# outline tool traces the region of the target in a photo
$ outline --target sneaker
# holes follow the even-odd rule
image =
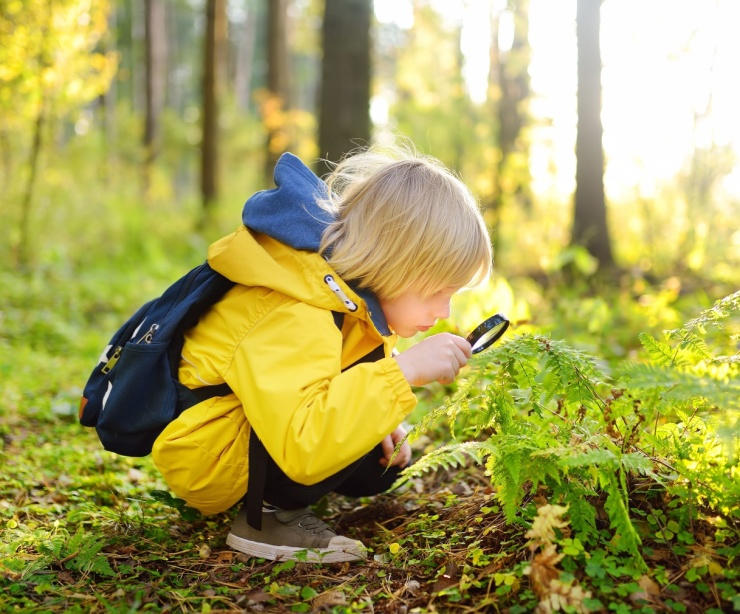
[[[262,531],[256,530],[247,523],[245,506],[239,512],[232,526],[226,542],[231,547],[252,556],[273,560],[300,560],[325,563],[364,560],[366,556],[366,549],[361,542],[342,536],[338,536],[308,508],[293,510],[274,510],[262,509]],[[299,552],[307,556],[295,557]]]

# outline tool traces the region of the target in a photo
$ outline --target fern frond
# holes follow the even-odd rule
[[[602,480],[602,487],[607,493],[605,508],[610,520],[610,527],[616,531],[612,543],[617,550],[630,553],[642,569],[648,569],[639,550],[641,539],[630,519],[626,499],[626,487],[623,470],[619,469],[619,480],[615,474],[611,473]]]
[[[668,338],[681,338],[686,331],[692,331],[696,329],[703,333],[706,326],[722,327],[721,321],[727,318],[734,313],[740,312],[740,290],[732,294],[717,301],[711,308],[704,311],[696,318],[689,321],[681,328],[665,331]]]
[[[676,349],[689,352],[699,359],[712,359],[712,354],[703,338],[702,338],[693,332],[686,330],[683,335]]]
[[[632,390],[660,390],[665,395],[670,395],[674,400],[687,401],[698,398],[706,399],[710,404],[729,409],[734,409],[740,407],[740,382],[736,379],[721,381],[672,368],[648,364],[634,363],[626,363],[621,366],[619,372],[622,377],[627,379]]]
[[[559,462],[564,467],[581,467],[600,466],[604,465],[611,466],[616,466],[618,459],[617,455],[609,449],[592,449],[582,453],[578,453],[561,458]]]
[[[687,366],[690,362],[676,349],[674,349],[669,345],[656,339],[648,333],[640,333],[637,337],[647,352],[652,362],[659,366],[673,366],[680,367]]]
[[[643,453],[639,452],[620,454],[619,461],[623,467],[632,473],[638,473],[643,475],[652,474],[653,472],[653,461]]]
[[[415,424],[409,433],[409,440],[413,442],[422,434],[429,431],[434,425],[455,410],[460,404],[465,403],[467,407],[471,401],[478,400],[475,398],[456,398],[449,399],[443,404],[433,409],[424,415],[419,422]]]
[[[584,542],[588,541],[591,537],[596,535],[597,530],[596,525],[596,508],[589,502],[588,497],[596,495],[595,491],[587,489],[584,484],[574,480],[566,482],[566,488],[563,489],[563,502],[569,506],[569,516],[572,528],[579,534],[580,539]]]
[[[93,534],[89,534],[84,532],[81,524],[76,532],[66,545],[66,549],[69,553],[70,559],[66,561],[65,566],[68,569],[84,572],[92,572],[106,576],[112,576],[116,575],[108,562],[106,557],[99,553],[106,544]]]
[[[540,338],[543,348],[545,360],[544,370],[546,374],[543,379],[544,403],[548,403],[555,398],[559,399],[561,406],[567,415],[574,411],[581,412],[582,408],[587,407],[596,408],[604,405],[597,389],[605,385],[605,375],[597,369],[593,358],[584,352],[568,346],[562,341],[551,341],[544,338]]]
[[[415,463],[404,469],[394,484],[393,488],[399,487],[413,478],[417,478],[426,473],[442,469],[451,469],[466,466],[468,457],[481,464],[485,455],[492,453],[490,444],[486,442],[471,441],[469,442],[458,442],[446,445],[426,454]]]

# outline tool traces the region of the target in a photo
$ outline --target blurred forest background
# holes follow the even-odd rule
[[[30,612],[201,611],[266,603],[299,612],[325,610],[320,597],[342,597],[334,611],[415,612],[492,607],[510,612],[609,611],[740,612],[740,411],[740,171],[739,2],[733,0],[16,0],[0,0],[0,413],[0,602]],[[502,343],[475,358],[453,386],[416,389],[414,488],[369,502],[343,528],[373,547],[375,558],[338,575],[238,556],[223,543],[231,512],[200,519],[169,493],[149,458],[122,457],[102,450],[94,432],[78,425],[77,410],[85,380],[109,337],[131,313],[205,258],[207,244],[238,226],[244,201],[255,191],[271,187],[274,163],[285,150],[297,154],[320,175],[346,152],[370,142],[406,139],[456,170],[480,200],[494,242],[496,271],[487,287],[455,297],[453,317],[430,330],[466,333],[485,316],[502,310],[513,322]],[[326,515],[345,504],[328,502]]]
[[[521,0],[375,0],[1,0],[0,5],[0,180],[2,191],[0,253],[3,267],[19,270],[54,264],[76,269],[125,261],[144,263],[160,252],[180,253],[177,243],[202,252],[202,243],[234,228],[243,201],[253,192],[270,186],[274,162],[283,151],[293,151],[322,174],[326,169],[317,158],[336,159],[358,145],[403,135],[459,172],[480,199],[493,233],[498,271],[506,276],[549,274],[573,263],[582,274],[615,266],[635,277],[692,279],[692,286],[715,283],[737,286],[740,268],[740,168],[738,162],[740,90],[732,85],[740,47],[728,26],[738,18],[735,2],[618,2]]]

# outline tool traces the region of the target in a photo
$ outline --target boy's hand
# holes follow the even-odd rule
[[[389,435],[382,440],[381,445],[383,449],[384,455],[379,461],[381,465],[387,467],[393,455],[396,445],[406,436],[407,432],[403,426],[399,426]],[[411,449],[407,440],[402,445],[390,466],[395,466],[404,467],[411,461]]]
[[[467,364],[468,360],[472,355],[471,345],[464,338],[448,333],[441,333],[427,338],[394,357],[410,385],[420,386],[435,381],[444,384],[450,384],[458,374],[461,368]]]

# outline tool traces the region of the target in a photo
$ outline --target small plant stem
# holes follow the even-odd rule
[[[649,507],[648,510],[650,514],[656,522],[660,528],[664,540],[668,541],[665,533],[666,529],[662,524],[657,516],[653,512],[653,507],[648,503]],[[670,551],[676,563],[679,568],[681,567],[681,561],[675,553],[671,547]]]
[[[63,564],[76,557],[80,554],[80,550],[78,550],[70,554],[59,561],[59,564]]]

